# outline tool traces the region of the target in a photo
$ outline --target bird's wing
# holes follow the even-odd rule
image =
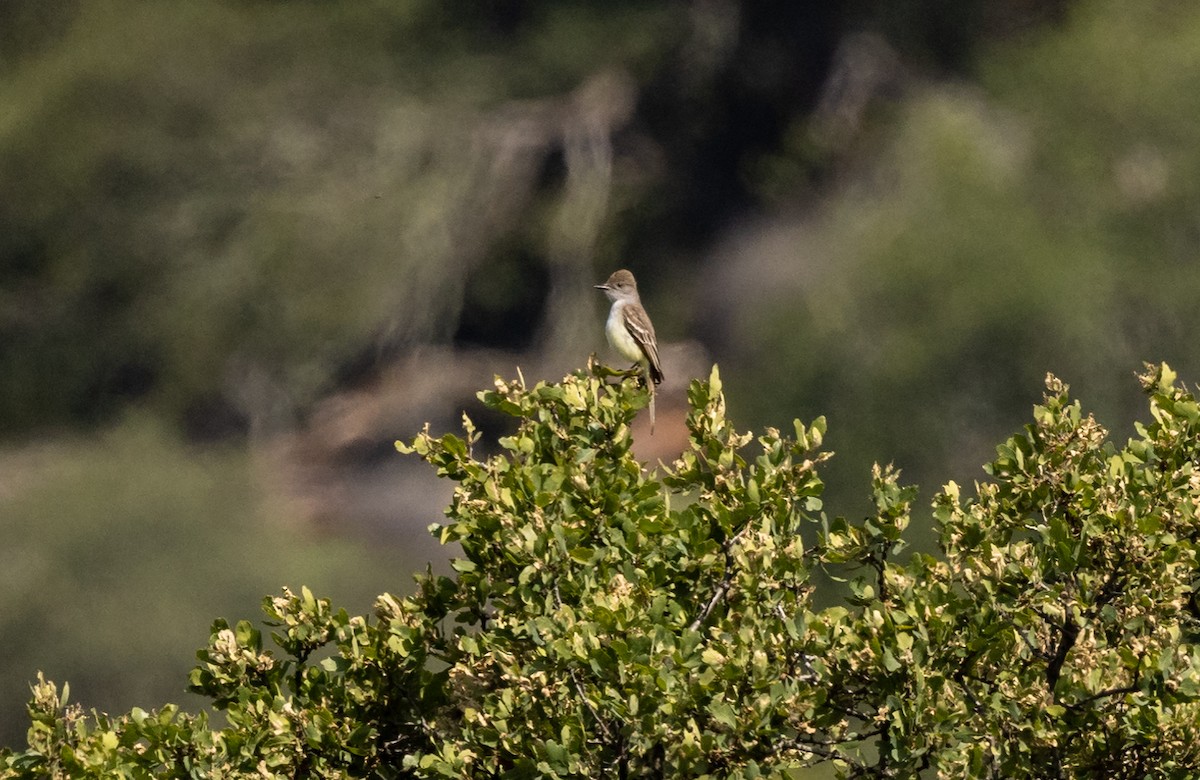
[[[638,345],[647,359],[651,378],[654,384],[662,383],[664,377],[661,368],[656,339],[653,327],[643,308],[639,306],[630,306],[625,309],[624,323],[627,330]]]

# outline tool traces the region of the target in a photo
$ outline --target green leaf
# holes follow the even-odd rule
[[[730,729],[737,728],[737,717],[733,708],[728,704],[722,701],[713,701],[708,706],[708,711],[711,716],[716,722],[725,726]]]

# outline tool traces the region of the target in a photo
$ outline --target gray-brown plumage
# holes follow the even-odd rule
[[[645,367],[652,382],[657,385],[664,381],[654,329],[651,321],[640,301],[634,276],[629,270],[621,269],[613,273],[605,283],[595,287],[604,291],[613,304],[606,326],[606,335],[611,345],[626,358]]]
[[[605,329],[608,341],[619,353],[646,371],[650,380],[647,384],[650,391],[649,407],[650,430],[653,435],[655,420],[655,387],[662,382],[664,377],[661,367],[654,328],[640,301],[634,276],[629,270],[621,269],[614,272],[604,284],[596,285],[613,302]]]

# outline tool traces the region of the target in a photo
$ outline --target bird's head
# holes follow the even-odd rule
[[[623,268],[614,272],[604,284],[595,285],[596,289],[603,290],[608,298],[614,301],[623,299],[627,300],[636,298],[637,294],[636,280],[631,272]]]

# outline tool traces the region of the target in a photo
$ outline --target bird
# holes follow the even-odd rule
[[[650,319],[640,301],[635,278],[629,270],[621,269],[612,273],[606,282],[594,287],[603,291],[613,303],[604,329],[609,344],[624,357],[634,362],[635,366],[645,371],[649,378],[650,400],[651,434],[654,426],[654,389],[664,379],[654,329]]]

